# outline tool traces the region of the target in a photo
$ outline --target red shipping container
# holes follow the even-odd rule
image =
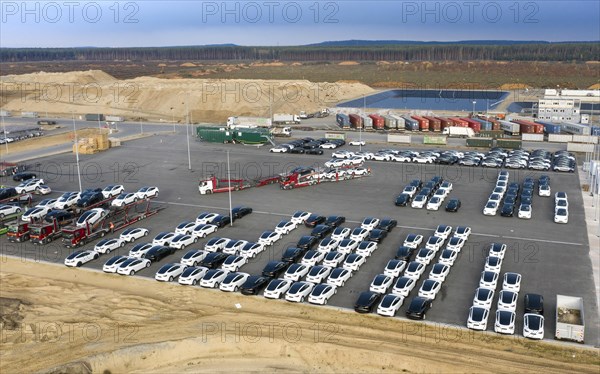
[[[462,120],[466,122],[467,122],[469,128],[470,127],[475,133],[479,133],[481,130],[481,123],[477,121],[473,120],[469,118],[459,118]]]
[[[363,128],[363,120],[361,116],[357,114],[350,114],[349,117],[351,125],[352,128],[356,128],[358,129]]]
[[[432,131],[437,132],[441,131],[441,121],[438,119],[434,117],[428,116],[423,117],[429,121],[429,130]]]
[[[441,123],[441,131],[442,131],[447,127],[454,126],[454,122],[451,120],[447,118],[441,117],[436,117]]]
[[[426,119],[422,117],[418,116],[412,116],[410,117],[419,122],[419,127],[420,131],[429,131],[429,121]]]
[[[459,118],[455,117],[450,117],[449,119],[453,122],[455,126],[462,127],[468,127],[468,123],[465,121]]]
[[[385,127],[385,118],[379,115],[375,114],[372,114],[368,116],[373,120],[373,129],[384,129]]]

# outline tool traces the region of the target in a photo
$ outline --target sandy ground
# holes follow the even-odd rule
[[[202,122],[224,122],[229,115],[270,117],[270,113],[297,113],[301,111],[312,112],[332,106],[338,102],[374,92],[372,88],[360,83],[326,82],[311,82],[307,80],[211,79],[163,79],[151,77],[142,77],[126,80],[119,80],[99,70],[89,70],[64,73],[47,73],[43,72],[19,75],[8,75],[0,77],[3,109],[16,112],[30,111],[55,115],[97,113],[135,118],[141,117],[151,121],[185,121],[185,113],[190,112],[191,121]]]
[[[599,363],[598,350],[587,350],[543,342],[533,342],[514,337],[502,337],[492,333],[480,334],[439,324],[422,324],[329,308],[295,304],[171,284],[165,284],[139,278],[129,278],[47,264],[30,262],[4,257],[0,263],[1,330],[0,373],[16,373],[41,371],[78,373],[91,372],[105,373],[228,372],[328,372],[332,373],[365,372],[449,372],[598,373]]]

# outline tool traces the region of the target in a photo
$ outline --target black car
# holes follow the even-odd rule
[[[302,236],[299,240],[296,246],[299,248],[305,249],[309,249],[316,245],[318,238],[317,238],[313,236]]]
[[[35,173],[31,172],[20,172],[13,175],[13,180],[16,181],[23,181],[32,179],[37,178],[37,175]]]
[[[406,309],[406,314],[407,318],[412,319],[426,319],[426,313],[431,306],[432,300],[428,298],[416,296],[412,300],[407,310]]]
[[[232,214],[233,220],[239,219],[242,218],[247,215],[252,213],[252,208],[244,206],[237,206],[232,209]]]
[[[413,186],[417,188],[418,189],[422,187],[423,185],[422,181],[419,179],[414,179],[408,184],[411,186]]]
[[[272,278],[263,276],[255,275],[251,275],[241,286],[240,290],[243,295],[255,295],[261,292],[268,284]]]
[[[288,153],[295,154],[303,154],[305,153],[305,149],[301,147],[295,147],[288,151]]]
[[[329,226],[336,227],[337,227],[342,224],[346,221],[346,218],[343,216],[328,216],[324,224]]]
[[[326,221],[326,217],[316,214],[311,214],[306,220],[304,223],[306,227],[314,227],[320,224],[322,224]]]
[[[86,193],[81,195],[76,204],[79,207],[88,207],[92,205],[96,204],[104,200],[104,196],[101,189],[100,191],[95,191]]]
[[[60,227],[69,224],[73,221],[74,218],[72,213],[65,210],[53,210],[49,212],[48,212],[44,218],[45,222],[52,223],[56,218],[56,220]]]
[[[228,254],[221,252],[210,252],[205,258],[201,260],[200,265],[208,268],[209,269],[215,269],[222,265],[229,256]]]
[[[329,226],[325,224],[321,224],[314,227],[310,235],[320,239],[326,236],[333,231],[334,227],[333,226]]]
[[[231,220],[229,216],[217,215],[219,216],[214,217],[210,224],[215,225],[219,228],[221,228],[231,223]]]
[[[419,195],[423,195],[429,197],[433,196],[434,192],[434,190],[426,185],[426,186],[422,188],[418,194]],[[431,183],[430,181],[428,184]]]
[[[306,249],[304,249],[296,247],[289,247],[283,252],[282,256],[281,261],[285,262],[292,263],[299,261],[302,257],[306,251]]]
[[[363,291],[359,296],[354,306],[355,311],[359,313],[370,313],[373,309],[378,303],[382,295],[379,293],[368,291]]]
[[[454,199],[450,199],[445,208],[446,211],[451,212],[456,212],[460,209],[461,205],[461,201],[459,199],[453,198]]]
[[[409,205],[411,201],[411,197],[409,194],[405,193],[402,193],[396,197],[395,201],[395,205],[398,206],[407,206]]]
[[[0,200],[4,200],[19,195],[15,188],[9,187],[5,188],[0,189]]]
[[[404,246],[402,246],[398,248],[398,249],[395,256],[395,259],[402,260],[409,262],[412,256],[416,249]]]
[[[383,218],[380,222],[377,227],[377,229],[384,230],[390,233],[392,229],[397,226],[397,220],[389,218]]]
[[[313,148],[315,149],[307,149],[305,150],[305,154],[322,155],[324,153],[322,149],[318,148]]]
[[[524,313],[531,313],[543,315],[544,311],[544,300],[542,295],[536,294],[526,294],[524,298]]]
[[[503,205],[500,212],[501,216],[508,217],[513,217],[514,213],[514,205],[512,204],[503,204]]]
[[[289,262],[279,261],[269,261],[262,271],[262,276],[276,278],[280,275],[284,273],[286,271],[290,264]]]
[[[152,262],[156,262],[161,260],[169,255],[174,254],[176,250],[177,249],[169,247],[163,246],[153,246],[150,250],[143,255],[143,258],[150,260]]]
[[[371,241],[379,243],[383,241],[387,235],[388,233],[386,230],[378,229],[377,228],[370,231],[366,239],[367,241]]]
[[[458,157],[451,155],[443,155],[436,159],[436,163],[440,164],[451,165],[452,165],[458,162]]]

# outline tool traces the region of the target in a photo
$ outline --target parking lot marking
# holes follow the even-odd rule
[[[512,237],[508,236],[503,236],[503,238],[512,239],[522,240],[526,240],[540,242],[556,244],[561,244],[579,246],[585,245],[581,243],[565,242],[559,241],[547,240],[535,238]]]

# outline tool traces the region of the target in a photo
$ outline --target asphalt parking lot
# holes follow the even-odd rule
[[[390,217],[398,220],[398,225],[361,268],[331,300],[328,304],[351,309],[359,293],[368,289],[373,277],[381,272],[409,233],[423,234],[427,240],[438,224],[471,226],[473,232],[458,258],[427,316],[429,321],[465,326],[469,308],[482,271],[489,242],[503,242],[509,247],[502,266],[502,273],[509,271],[521,273],[523,277],[517,310],[516,333],[522,333],[524,293],[539,293],[545,296],[546,338],[553,337],[555,328],[554,315],[557,294],[584,297],[587,344],[598,345],[598,313],[580,190],[576,174],[510,170],[510,183],[548,173],[553,192],[566,191],[569,197],[569,224],[563,225],[553,223],[554,197],[540,197],[535,194],[533,198],[533,219],[527,220],[512,218],[483,216],[482,210],[496,180],[498,169],[368,162],[373,172],[370,177],[285,191],[274,184],[232,193],[232,204],[251,206],[255,212],[188,248],[201,248],[210,237],[218,236],[255,241],[263,231],[273,229],[280,220],[288,218],[295,210],[305,210],[325,215],[344,215],[348,221],[343,226],[357,227],[365,216]],[[200,195],[197,188],[199,178],[212,174],[227,178],[226,150],[230,151],[230,177],[253,179],[283,172],[298,166],[318,166],[330,158],[331,150],[320,156],[276,154],[268,153],[268,146],[258,148],[249,146],[209,144],[190,141],[192,167],[189,171],[185,136],[157,136],[128,142],[119,148],[94,155],[80,155],[83,188],[103,187],[109,184],[124,184],[127,191],[134,191],[145,185],[157,185],[161,191],[156,203],[168,207],[157,215],[135,225],[151,229],[151,237],[162,231],[172,231],[179,222],[194,219],[202,211],[227,212],[229,204],[228,194]],[[410,180],[417,178],[427,181],[436,174],[453,183],[453,190],[449,196],[461,199],[462,207],[458,213],[397,207],[393,203],[395,197]],[[63,154],[40,159],[40,174],[55,192],[50,196],[58,196],[60,191],[80,190],[74,154]],[[2,254],[61,263],[71,251],[56,242],[40,247],[25,243],[10,244],[3,235],[0,240]],[[300,236],[309,234],[310,230],[302,225],[241,269],[245,273],[258,274],[269,260],[278,259],[285,248],[297,242]],[[185,249],[142,271],[137,276],[153,277],[162,264],[179,260]],[[101,257],[83,266],[98,269],[114,254],[125,254],[134,245],[128,244],[123,249]],[[418,291],[414,288],[397,315],[402,319],[410,300]],[[492,333],[497,295],[488,322],[488,332]],[[435,259],[420,279],[417,288],[426,277]],[[366,146],[365,151],[382,148]]]

